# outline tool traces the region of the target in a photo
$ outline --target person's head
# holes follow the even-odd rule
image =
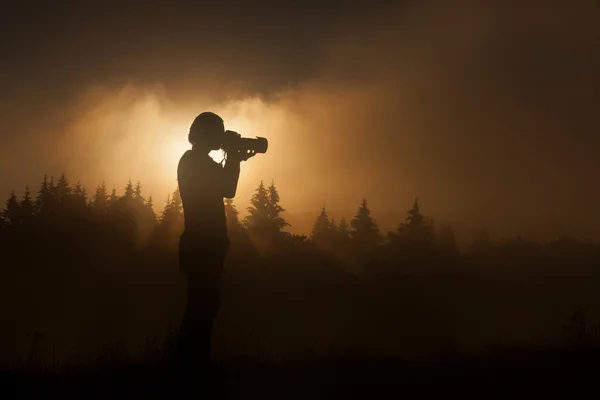
[[[223,119],[217,115],[211,112],[204,112],[197,116],[191,125],[188,137],[189,142],[196,148],[200,150],[209,152],[213,150],[217,150],[221,148],[224,132],[225,132]]]

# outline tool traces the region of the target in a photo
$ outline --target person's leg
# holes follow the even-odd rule
[[[213,323],[219,308],[219,300],[220,282],[222,270],[222,259],[210,257],[196,270],[187,272],[187,280],[188,296],[186,310],[182,323],[179,338],[179,347],[180,361],[186,366],[193,369],[210,367],[211,357],[211,342]]]

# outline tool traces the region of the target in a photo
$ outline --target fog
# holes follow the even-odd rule
[[[394,229],[415,196],[421,198],[423,211],[438,221],[451,222],[459,231],[485,227],[498,236],[520,234],[542,237],[561,233],[598,238],[600,192],[597,185],[600,162],[597,156],[599,123],[597,117],[600,57],[596,51],[600,32],[594,17],[598,7],[591,2],[559,7],[524,1],[519,6],[498,2],[464,2],[462,7],[439,2],[406,2],[397,8],[357,13],[349,11],[334,20],[318,23],[291,60],[280,47],[269,52],[267,43],[257,43],[235,56],[240,44],[218,59],[218,67],[201,66],[192,74],[190,65],[203,55],[178,58],[161,46],[151,53],[146,45],[137,64],[135,50],[123,57],[121,65],[111,58],[109,71],[93,64],[82,64],[86,78],[73,78],[68,90],[58,91],[59,83],[44,86],[57,96],[28,82],[27,74],[1,79],[8,95],[0,102],[0,143],[1,193],[7,196],[13,187],[21,193],[26,183],[36,190],[44,173],[57,176],[64,171],[72,183],[80,180],[91,193],[101,181],[121,192],[128,179],[142,182],[145,195],[152,195],[158,212],[175,186],[177,158],[185,151],[187,131],[196,114],[209,109],[223,116],[226,127],[247,136],[266,136],[269,140],[269,151],[243,164],[236,204],[242,212],[259,180],[274,181],[280,191],[283,206],[291,213],[317,213],[324,204],[334,217],[350,216],[365,196],[382,229]],[[293,231],[307,231],[307,221],[290,216]],[[154,64],[144,66],[149,53]],[[292,40],[283,47],[294,47]]]

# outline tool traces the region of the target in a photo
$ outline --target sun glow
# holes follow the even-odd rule
[[[176,174],[177,166],[181,157],[187,150],[191,149],[191,145],[186,138],[189,130],[189,126],[181,125],[174,125],[165,133],[164,140],[161,144],[161,155],[160,159],[164,161],[162,169],[165,178],[169,181],[176,179]],[[228,117],[223,115],[225,122],[225,128],[236,132],[246,137],[255,137],[256,135],[251,123],[246,118],[233,116]],[[209,156],[216,162],[222,162],[224,158],[224,154],[222,150],[217,150],[209,153]],[[240,176],[240,180],[244,177]]]

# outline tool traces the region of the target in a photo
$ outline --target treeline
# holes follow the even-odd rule
[[[451,226],[437,224],[423,212],[416,198],[393,232],[381,232],[365,198],[360,202],[351,218],[334,221],[323,207],[308,235],[288,233],[284,207],[275,184],[259,183],[250,201],[247,216],[241,218],[232,199],[224,202],[232,247],[226,265],[219,330],[223,343],[218,345],[224,357],[246,354],[250,357],[276,356],[317,346],[324,352],[332,344],[358,347],[368,353],[425,353],[437,346],[455,345],[473,349],[495,340],[529,341],[535,328],[537,342],[561,335],[552,329],[560,325],[573,305],[588,303],[591,311],[600,310],[600,300],[595,283],[600,277],[600,246],[563,237],[544,244],[518,237],[498,242],[483,230],[476,234],[469,247],[460,252]],[[122,339],[134,348],[150,332],[162,332],[171,320],[176,327],[186,301],[177,265],[177,246],[183,227],[183,209],[177,189],[170,193],[165,204],[156,208],[151,197],[146,198],[141,183],[128,182],[120,191],[101,182],[91,194],[79,183],[71,184],[63,173],[58,179],[46,176],[35,190],[26,187],[24,193],[12,193],[2,209],[0,227],[0,289],[7,300],[0,304],[1,313],[9,323],[0,333],[0,358],[13,358],[30,351],[29,333],[39,331],[47,335],[46,357],[53,358],[50,343],[63,355],[72,353],[70,347],[94,351],[108,340]]]
[[[174,250],[183,227],[183,212],[181,199],[177,189],[170,194],[160,213],[156,215],[152,195],[145,199],[140,181],[134,185],[130,180],[119,194],[114,186],[110,192],[104,182],[98,185],[91,195],[78,181],[73,187],[70,183],[64,173],[56,180],[45,175],[35,195],[27,185],[21,197],[13,190],[0,214],[0,230],[3,244],[12,246],[25,241],[63,242],[72,250],[97,246],[116,246],[121,249],[146,247]],[[281,205],[279,193],[274,183],[266,185],[261,181],[251,199],[247,216],[241,220],[233,200],[226,199],[224,203],[230,237],[233,242],[245,242],[261,253],[281,252],[292,247],[303,247],[350,259],[365,258],[371,263],[396,261],[408,257],[419,257],[422,263],[428,259],[455,261],[461,256],[452,227],[448,225],[436,227],[432,218],[423,215],[417,198],[407,212],[406,217],[393,232],[382,233],[372,216],[366,199],[362,200],[350,222],[343,218],[337,222],[322,208],[309,235],[288,233],[283,230],[290,225],[281,215],[285,210]],[[480,230],[474,237],[465,255],[470,256],[519,254],[525,256],[548,254],[597,255],[599,251],[597,245],[560,237],[545,245],[519,237],[506,240],[502,243],[494,243],[486,230]]]

